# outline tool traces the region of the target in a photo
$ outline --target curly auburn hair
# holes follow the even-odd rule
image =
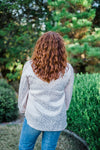
[[[37,40],[33,54],[31,58],[32,62],[32,64],[31,65],[34,73],[40,78],[44,81],[49,82],[54,79],[55,80],[59,78],[61,72],[62,75],[60,76],[63,76],[65,72],[65,70],[67,66],[67,53],[64,45],[64,41],[62,37],[60,34],[55,32],[50,31],[45,33]]]

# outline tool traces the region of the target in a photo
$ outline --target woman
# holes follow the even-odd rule
[[[74,72],[72,66],[67,61],[67,57],[66,50],[64,45],[64,41],[60,34],[55,32],[49,31],[44,34],[37,40],[33,54],[30,60],[25,63],[24,65],[19,88],[18,105],[20,113],[25,113],[25,116],[21,133],[19,143],[19,150],[33,150],[36,141],[41,132],[42,134],[42,142],[41,149],[44,150],[55,150],[56,148],[58,139],[60,135],[61,131],[65,129],[67,125],[67,123],[66,118],[67,120],[66,112],[69,108],[70,103],[71,101],[72,93],[74,78]]]

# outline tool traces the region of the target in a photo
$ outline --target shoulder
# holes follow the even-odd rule
[[[30,60],[29,60],[25,62],[23,66],[23,72],[27,72],[29,70]]]
[[[74,73],[74,69],[72,65],[69,63],[67,63],[67,66],[69,70],[72,70],[70,71]]]
[[[24,65],[25,66],[29,65],[30,61],[31,60],[29,60],[25,62]]]
[[[73,66],[69,63],[67,63],[70,74],[70,78],[73,78],[74,80],[74,70]]]
[[[30,61],[32,60],[29,60],[25,62],[23,68],[25,68],[29,66],[30,65]]]

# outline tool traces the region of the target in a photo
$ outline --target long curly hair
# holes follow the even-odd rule
[[[61,34],[54,32],[50,31],[45,33],[37,40],[31,59],[32,61],[31,65],[34,73],[40,78],[44,81],[49,82],[54,79],[54,80],[58,79],[61,74],[61,78],[64,75],[66,67],[67,67],[67,54],[62,36],[59,35]]]

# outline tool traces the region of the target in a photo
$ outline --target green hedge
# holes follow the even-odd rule
[[[2,79],[0,79],[0,122],[8,122],[16,119],[18,115],[17,99],[16,96],[14,89],[8,84],[6,80]]]
[[[0,87],[11,89],[13,92],[14,90],[12,86],[8,84],[7,80],[2,78],[1,80],[0,78]]]
[[[75,75],[75,79],[74,83],[72,100],[71,101],[70,108],[67,113],[67,118],[68,124],[67,128],[72,131],[74,132],[85,140],[88,144],[90,149],[93,150],[99,150],[100,148],[100,110],[100,74],[96,73],[98,74],[79,74]]]

